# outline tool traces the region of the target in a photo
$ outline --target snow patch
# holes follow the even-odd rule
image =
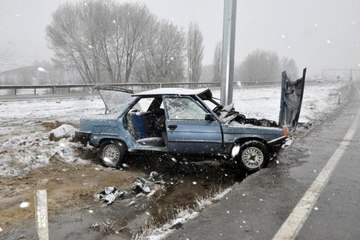
[[[56,155],[58,155],[62,161],[69,163],[85,163],[85,161],[75,156],[75,149],[82,146],[80,143],[71,142],[67,139],[62,139],[57,142],[51,141],[46,137],[46,133],[38,133],[37,132],[30,134],[24,134],[15,136],[5,137],[5,142],[1,145],[0,154],[1,163],[0,170],[0,176],[16,176],[25,174],[33,170],[44,166],[49,163],[50,159]]]

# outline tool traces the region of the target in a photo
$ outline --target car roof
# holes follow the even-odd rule
[[[206,88],[196,89],[176,88],[157,88],[159,89],[155,89],[141,92],[131,95],[134,96],[146,96],[165,95],[200,95],[204,93],[210,92],[210,89]]]

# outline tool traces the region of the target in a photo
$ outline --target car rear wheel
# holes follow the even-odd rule
[[[246,170],[250,172],[253,172],[265,167],[268,164],[269,160],[269,152],[267,146],[263,143],[258,141],[252,140],[254,141],[250,141],[246,142],[242,145],[241,145],[239,154],[237,155],[237,159],[236,159],[239,165]]]
[[[102,143],[100,147],[100,159],[103,165],[107,167],[113,167],[115,168],[119,166],[123,163],[127,149],[127,147],[123,143],[116,141],[107,141],[103,143]]]

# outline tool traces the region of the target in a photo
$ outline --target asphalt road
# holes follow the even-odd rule
[[[297,138],[291,146],[281,152],[278,158],[279,164],[273,162],[269,167],[252,175],[236,186],[224,199],[201,213],[199,217],[187,223],[181,228],[173,232],[167,239],[314,239],[360,239],[360,230],[359,226],[360,214],[360,191],[359,187],[360,179],[360,126],[360,91],[360,84],[356,83],[350,94],[349,101],[341,106],[338,111],[328,116],[303,138]]]

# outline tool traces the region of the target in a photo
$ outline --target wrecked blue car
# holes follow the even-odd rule
[[[273,154],[281,147],[288,135],[288,129],[285,127],[279,128],[275,122],[267,120],[248,119],[243,115],[235,111],[232,105],[222,107],[213,97],[210,89],[195,89],[162,88],[133,94],[125,91],[117,91],[110,89],[100,91],[106,107],[106,114],[88,117],[80,119],[80,131],[76,132],[75,139],[84,143],[99,148],[100,158],[103,165],[111,167],[120,167],[128,154],[145,153],[158,153],[172,156],[208,157],[234,160],[239,166],[248,171],[254,171],[266,166]]]

